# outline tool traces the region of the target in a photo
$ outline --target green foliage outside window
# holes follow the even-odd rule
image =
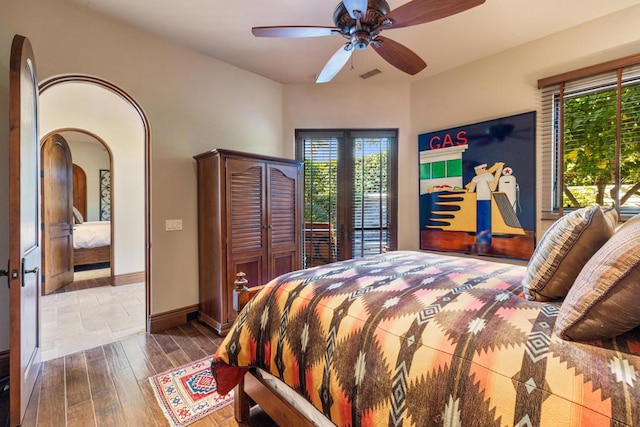
[[[337,211],[337,159],[330,159],[316,160],[312,159],[305,159],[305,222],[331,222],[335,223]],[[386,193],[387,177],[387,151],[369,153],[363,152],[362,140],[356,140],[355,145],[356,151],[361,151],[354,157],[354,185],[353,192],[354,200],[363,200],[363,195]],[[370,149],[373,144],[379,140],[367,140],[367,149]]]
[[[335,226],[337,203],[336,205],[337,190],[336,186],[337,172],[337,159],[323,161],[305,160],[305,222],[333,222]]]
[[[617,204],[623,209],[640,210],[640,133],[640,85],[635,85],[623,87],[620,115],[621,121],[620,166],[620,181],[616,183],[616,173],[617,93],[616,88],[565,98],[564,109],[564,151],[563,155],[564,173],[563,206],[569,208],[577,208],[595,203],[603,206]]]

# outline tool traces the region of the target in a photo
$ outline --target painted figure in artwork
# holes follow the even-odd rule
[[[491,168],[487,169],[487,164],[481,164],[473,168],[476,174],[470,182],[465,187],[468,192],[476,192],[476,204],[477,208],[476,215],[476,243],[481,246],[491,246],[492,232],[491,206],[492,192],[496,191],[502,172],[504,166],[504,162],[496,162]]]

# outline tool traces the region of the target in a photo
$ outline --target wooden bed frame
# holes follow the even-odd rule
[[[111,258],[111,245],[93,248],[82,248],[74,249],[73,265],[77,266],[95,264],[102,263],[106,263],[110,262]]]
[[[291,425],[309,427],[316,426],[306,416],[283,398],[267,383],[260,377],[250,370],[235,388],[234,406],[235,418],[240,423],[248,420],[251,407],[253,403],[257,404],[273,421],[282,426]],[[238,313],[263,286],[247,287],[248,282],[244,273],[238,272],[234,281],[233,304],[234,310]]]

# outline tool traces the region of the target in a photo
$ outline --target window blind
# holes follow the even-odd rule
[[[613,172],[611,182],[593,182],[607,187],[604,202],[614,201],[624,210],[634,193],[633,187],[640,189],[637,177],[639,161],[633,160],[635,153],[639,152],[640,133],[638,119],[640,115],[640,63],[628,63],[632,61],[640,61],[639,56],[611,62],[617,67],[608,69],[604,63],[592,68],[598,72],[591,75],[585,69],[566,74],[575,78],[564,80],[553,77],[539,81],[541,92],[541,120],[542,192],[542,218],[553,219],[562,215],[568,194],[564,180],[577,180],[571,173],[581,173],[584,169],[573,171],[566,169],[565,162],[571,161],[588,147],[598,147],[602,152],[589,153],[593,171],[610,167]],[[590,200],[586,196],[581,202],[585,203]],[[621,188],[626,197],[620,197]]]
[[[297,133],[298,143],[296,148],[298,160],[304,160],[304,196],[305,240],[304,251],[305,267],[311,267],[337,261],[340,250],[336,236],[338,201],[338,149],[343,139],[342,135],[335,132],[316,131],[312,132],[301,132]]]
[[[388,154],[391,141],[389,136],[372,135],[360,132],[353,134],[353,146],[354,168],[352,217],[353,223],[352,255],[356,257],[385,252],[389,246],[388,219]]]

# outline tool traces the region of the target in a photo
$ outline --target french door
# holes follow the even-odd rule
[[[397,130],[296,130],[296,159],[304,162],[305,242],[305,268],[341,260],[355,258],[397,249]]]

